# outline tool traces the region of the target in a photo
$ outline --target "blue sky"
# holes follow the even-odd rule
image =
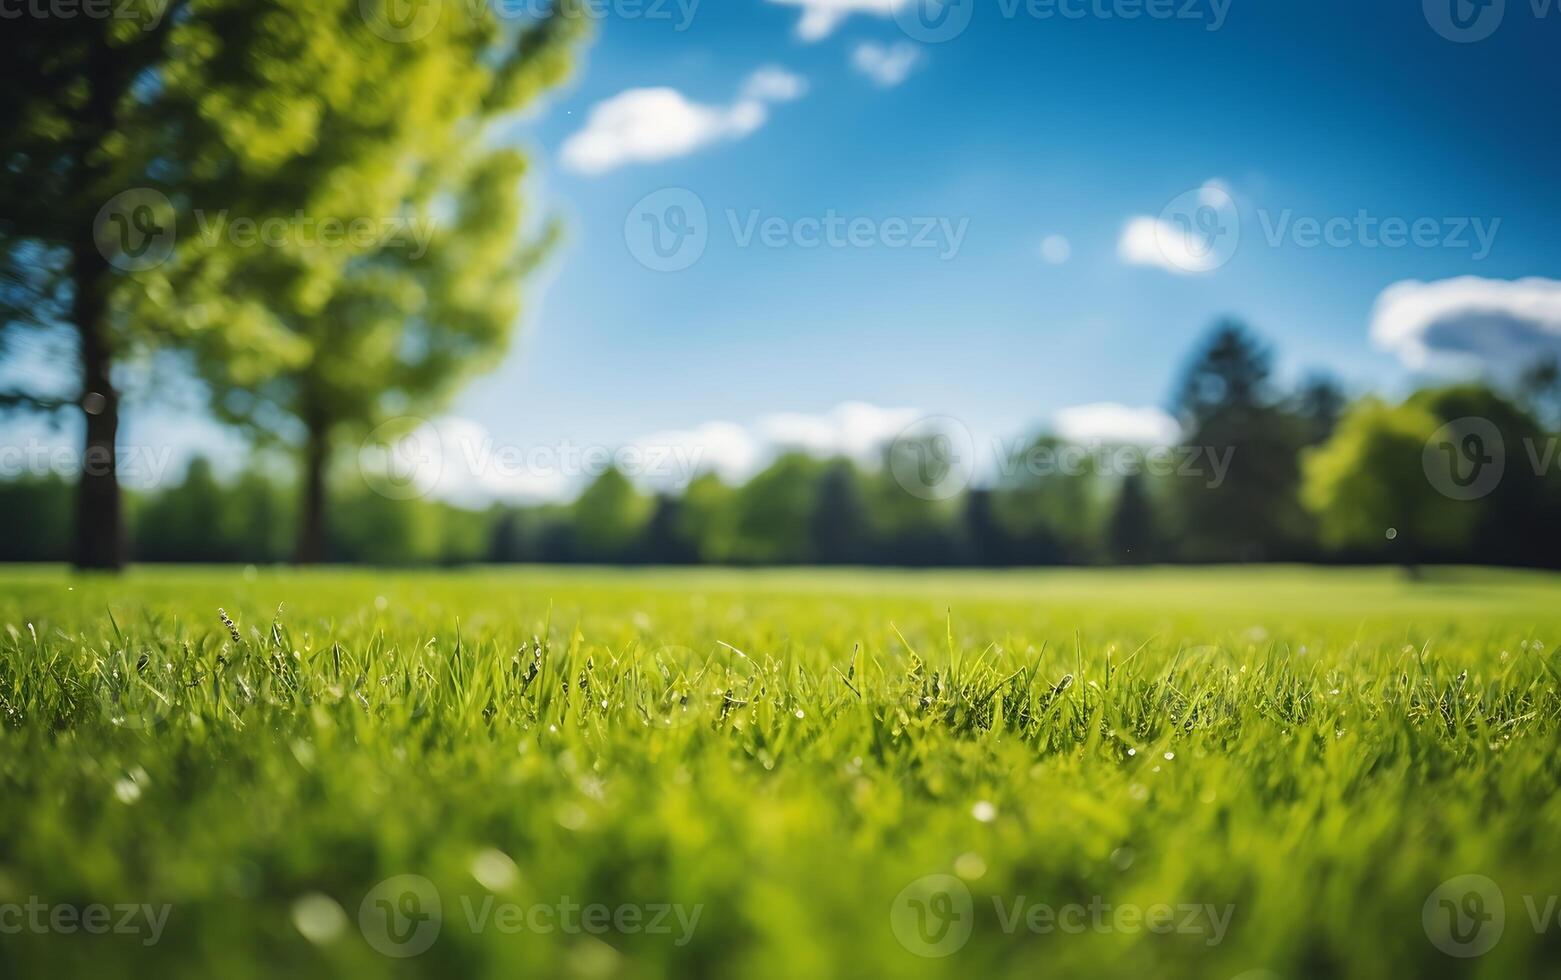
[[[1425,359],[1372,342],[1378,299],[1394,283],[1479,277],[1431,314],[1407,303],[1404,335],[1440,336],[1503,284],[1538,276],[1542,307],[1555,311],[1549,280],[1561,271],[1561,142],[1554,137],[1561,89],[1561,13],[1538,0],[1508,0],[1490,37],[1464,44],[1444,38],[1445,3],[1488,18],[1467,0],[1397,3],[1174,0],[1171,16],[1124,17],[1144,0],[970,0],[969,26],[954,39],[923,44],[901,28],[916,0],[702,0],[622,0],[596,3],[605,13],[577,81],[505,133],[534,150],[533,200],[564,220],[567,240],[528,295],[530,310],[513,354],[459,397],[450,415],[504,445],[627,444],[651,435],[731,422],[754,437],[829,420],[843,402],[957,417],[983,440],[1036,430],[1075,405],[1165,406],[1185,355],[1217,317],[1236,315],[1274,343],[1285,376],[1328,368],[1355,390],[1401,391]],[[705,249],[688,269],[654,272],[635,257],[625,225],[644,228],[641,201],[670,187],[693,193],[705,210]],[[1126,229],[1175,231],[1176,201],[1218,202],[1221,242],[1241,241],[1218,267],[1191,269],[1134,253]],[[798,247],[791,234],[831,215],[874,223],[865,247]],[[1421,244],[1369,248],[1354,221],[1432,221]],[[893,220],[961,232],[957,249],[888,247]],[[742,242],[743,226],[778,222],[787,245]],[[1334,222],[1335,244],[1304,248],[1306,220]],[[1535,338],[1561,333],[1561,315],[1528,324]],[[151,410],[140,421],[142,436],[162,424]],[[1527,349],[1484,352],[1493,359],[1528,356]],[[828,7],[857,10],[830,22]]]
[[[1194,7],[1200,19],[1003,17],[1000,0],[976,0],[969,28],[955,40],[911,46],[918,62],[900,85],[878,86],[851,64],[860,45],[912,45],[894,17],[854,14],[817,41],[798,38],[799,9],[761,0],[705,1],[688,21],[606,19],[581,80],[528,133],[546,160],[545,194],[567,217],[570,238],[516,356],[462,398],[458,411],[515,440],[557,434],[612,443],[718,418],[742,422],[776,411],[819,413],[847,400],[951,414],[988,433],[1035,427],[1068,406],[1101,401],[1162,406],[1186,352],[1217,316],[1238,315],[1276,343],[1283,371],[1330,368],[1356,389],[1402,386],[1404,367],[1368,338],[1375,300],[1392,282],[1472,275],[1503,281],[1557,272],[1561,160],[1555,133],[1561,11],[1537,22],[1525,0],[1486,41],[1456,45],[1435,33],[1420,5],[1232,3],[1218,31],[1212,6]],[[700,105],[730,105],[747,76],[774,65],[807,79],[807,94],[772,106],[758,130],[660,161],[626,163],[604,173],[575,173],[560,164],[560,148],[586,125],[592,107],[629,89],[667,85]],[[1242,244],[1222,268],[1195,276],[1122,262],[1117,249],[1125,223],[1217,178],[1241,211]],[[746,221],[755,208],[766,218],[848,216],[968,219],[958,255],[916,249],[740,247],[727,211]],[[1480,218],[1496,230],[1487,256],[1455,242],[1428,247],[1303,247],[1287,235],[1276,248],[1268,240],[1288,209],[1295,218]],[[624,219],[645,195],[670,186],[694,190],[709,209],[710,241],[696,265],[673,274],[644,269],[625,246]],[[1039,252],[1049,234],[1068,238],[1069,260],[1050,265]]]

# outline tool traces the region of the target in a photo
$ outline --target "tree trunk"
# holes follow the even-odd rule
[[[326,559],[326,498],[325,473],[329,452],[328,433],[324,425],[311,424],[305,451],[302,504],[298,519],[298,536],[294,561],[300,565],[318,564]]]
[[[121,496],[115,454],[120,403],[110,375],[113,357],[110,329],[110,292],[113,282],[112,267],[100,248],[91,216],[105,176],[102,163],[95,158],[104,140],[114,129],[119,87],[116,83],[114,53],[93,34],[86,98],[78,124],[83,132],[75,149],[73,188],[88,203],[75,219],[71,240],[72,316],[79,342],[81,388],[80,405],[84,414],[85,432],[76,497],[72,560],[77,569],[118,570],[124,566],[125,546]]]
[[[117,477],[116,450],[119,401],[110,376],[112,354],[108,338],[108,265],[90,236],[73,248],[74,303],[73,315],[80,342],[82,392],[80,404],[84,413],[85,435],[76,497],[73,563],[78,569],[117,570],[124,566],[124,536],[121,493]]]

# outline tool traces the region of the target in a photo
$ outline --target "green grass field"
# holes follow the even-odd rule
[[[472,571],[444,573],[141,570],[121,580],[72,577],[57,569],[0,571],[0,974],[11,976],[1067,977],[1554,976],[1561,972],[1561,737],[1561,578],[1510,572],[1435,570],[1413,583],[1394,570],[1322,571],[1274,568],[1030,573]]]

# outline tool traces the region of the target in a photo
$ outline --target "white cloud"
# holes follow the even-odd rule
[[[880,464],[882,448],[921,416],[912,409],[891,409],[850,401],[821,414],[779,413],[762,416],[749,425],[713,420],[686,429],[659,431],[612,446],[584,444],[573,440],[513,442],[495,438],[486,427],[472,420],[449,416],[421,424],[408,433],[399,428],[378,432],[365,442],[358,460],[368,485],[397,499],[424,497],[479,507],[493,500],[525,502],[570,500],[610,465],[618,468],[644,489],[679,492],[699,474],[712,471],[731,484],[748,480],[783,451],[798,450],[820,457],[846,456],[869,468]]]
[[[802,16],[797,25],[797,35],[805,41],[816,41],[828,36],[847,17],[853,14],[868,14],[883,17],[892,16],[897,10],[920,0],[770,0],[770,2],[784,4],[801,8]]]
[[[1053,424],[1058,435],[1075,443],[1099,442],[1151,446],[1175,445],[1182,432],[1176,420],[1156,407],[1133,407],[1115,403],[1094,403],[1063,409],[1055,415]]]
[[[880,449],[919,417],[919,413],[911,409],[887,409],[860,402],[848,402],[822,415],[787,413],[766,416],[757,423],[757,431],[766,442],[778,448],[800,449],[818,456],[847,456],[864,463],[874,463]]]
[[[741,482],[753,476],[783,451],[802,451],[821,458],[844,456],[871,467],[879,462],[882,448],[920,416],[912,409],[887,409],[861,402],[846,402],[822,414],[780,413],[766,415],[747,426],[725,421],[706,422],[691,429],[659,432],[634,440],[632,445],[643,452],[645,460],[664,459],[676,467],[675,479],[661,479],[665,474],[647,474],[641,483],[665,488],[682,486],[702,472],[713,471],[729,482]]]
[[[1218,266],[1219,260],[1215,253],[1200,246],[1194,233],[1179,229],[1160,219],[1146,216],[1131,218],[1124,228],[1118,242],[1118,257],[1126,264],[1157,267],[1176,274],[1189,274],[1209,271]]]
[[[874,42],[864,42],[855,49],[852,58],[852,66],[880,87],[889,88],[903,83],[922,58],[921,50],[913,44],[901,41],[891,45],[885,45]]]
[[[1438,366],[1490,368],[1502,373],[1517,370],[1544,355],[1561,355],[1561,281],[1539,278],[1505,281],[1468,276],[1434,282],[1403,281],[1386,288],[1376,302],[1370,334],[1375,345],[1396,355],[1408,367],[1417,370]]]
[[[1229,185],[1221,179],[1215,178],[1173,200],[1159,217],[1135,216],[1126,223],[1118,242],[1118,258],[1126,264],[1156,267],[1180,275],[1207,273],[1222,266],[1230,259],[1239,238],[1239,214]],[[1215,222],[1211,228],[1203,225],[1210,217]]]
[[[584,128],[564,141],[560,157],[566,169],[589,175],[601,174],[630,163],[659,161],[683,156],[721,140],[739,139],[754,132],[768,120],[769,104],[797,99],[806,91],[806,80],[779,68],[767,67],[754,72],[745,82],[740,97],[730,105],[714,106],[693,102],[675,89],[664,87],[629,89],[592,107]]]
[[[675,462],[677,471],[670,479],[648,481],[680,488],[703,471],[713,471],[726,480],[734,482],[743,479],[757,471],[765,450],[760,440],[749,430],[735,423],[714,421],[701,424],[692,429],[659,432],[634,440],[632,445],[644,453],[646,459],[661,455]]]

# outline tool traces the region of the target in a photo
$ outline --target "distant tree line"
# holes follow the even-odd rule
[[[737,486],[705,472],[676,494],[646,492],[615,468],[604,471],[571,503],[473,510],[434,500],[391,500],[358,481],[332,498],[323,555],[330,561],[375,564],[550,563],[1006,566],[1275,561],[1465,562],[1549,567],[1561,564],[1561,485],[1554,432],[1561,391],[1554,365],[1539,365],[1508,391],[1476,382],[1426,389],[1395,405],[1371,396],[1350,403],[1336,383],[1319,375],[1288,391],[1275,384],[1270,352],[1239,325],[1223,324],[1195,352],[1174,390],[1173,405],[1183,425],[1183,449],[1166,454],[1176,465],[1112,473],[1110,453],[1073,453],[1074,467],[1035,467],[1022,461],[1063,458],[1068,444],[1044,433],[1024,445],[997,479],[945,499],[923,499],[898,484],[890,468],[787,452]],[[198,457],[175,487],[129,497],[128,520],[136,561],[281,563],[294,555],[298,516],[296,481],[253,470],[224,481]],[[53,476],[0,483],[0,561],[55,561],[69,556],[71,487]]]

